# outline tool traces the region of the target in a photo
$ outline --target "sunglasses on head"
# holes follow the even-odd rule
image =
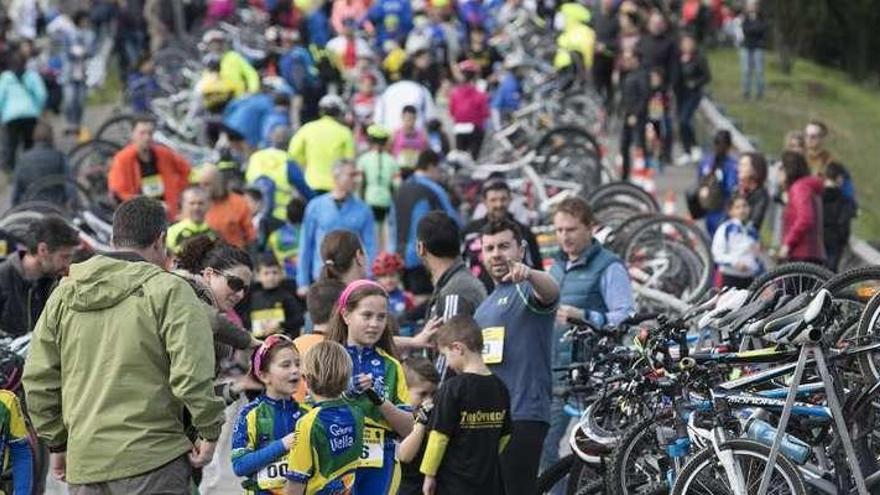
[[[224,277],[230,290],[234,292],[247,292],[248,286],[243,279],[237,276],[226,273],[227,272],[218,271],[217,273]]]

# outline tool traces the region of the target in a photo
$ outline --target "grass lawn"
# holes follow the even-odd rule
[[[790,77],[780,72],[776,55],[768,52],[766,68],[766,86],[764,99],[759,101],[745,101],[741,96],[738,54],[733,49],[717,49],[708,54],[712,73],[711,93],[713,98],[741,129],[762,151],[771,156],[779,156],[785,134],[791,129],[802,129],[810,118],[822,119],[831,128],[826,143],[832,152],[853,174],[861,209],[854,232],[867,240],[880,240],[880,168],[874,163],[880,156],[880,90],[869,88],[854,82],[841,72],[798,58]]]

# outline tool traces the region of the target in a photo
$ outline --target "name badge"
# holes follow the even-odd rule
[[[285,476],[288,472],[288,464],[286,459],[270,464],[258,472],[257,476],[258,488],[266,490],[283,488],[286,480]]]
[[[361,457],[360,467],[377,468],[381,468],[384,464],[384,430],[378,428],[364,427],[363,449]]]
[[[483,340],[483,345],[482,356],[485,364],[489,365],[501,363],[503,359],[505,327],[489,327],[482,330]]]
[[[145,176],[141,179],[142,184],[141,188],[143,195],[151,197],[162,197],[164,194],[164,185],[160,175]]]

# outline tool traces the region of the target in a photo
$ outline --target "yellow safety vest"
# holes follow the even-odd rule
[[[289,157],[286,151],[273,148],[268,148],[253,153],[248,162],[245,177],[247,184],[252,185],[261,177],[267,177],[275,183],[273,217],[286,222],[286,207],[295,194],[294,186],[288,181],[288,161]]]

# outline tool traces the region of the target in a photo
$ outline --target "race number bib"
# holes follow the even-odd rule
[[[378,468],[382,467],[384,463],[384,430],[376,428],[365,427],[364,430],[363,448],[360,465],[361,467]]]
[[[164,185],[160,175],[154,175],[150,176],[142,177],[142,184],[141,189],[143,195],[155,198],[161,198],[164,194]]]
[[[283,322],[285,317],[283,308],[269,308],[267,309],[251,311],[252,332],[257,336],[263,336],[267,334],[270,328],[275,327],[277,328],[280,323]]]
[[[485,365],[498,364],[502,362],[503,358],[504,345],[505,327],[489,327],[482,330],[483,338],[483,346],[482,355]]]
[[[283,488],[286,480],[285,476],[288,472],[288,464],[286,459],[270,464],[258,472],[257,476],[257,480],[259,488],[265,490]]]

